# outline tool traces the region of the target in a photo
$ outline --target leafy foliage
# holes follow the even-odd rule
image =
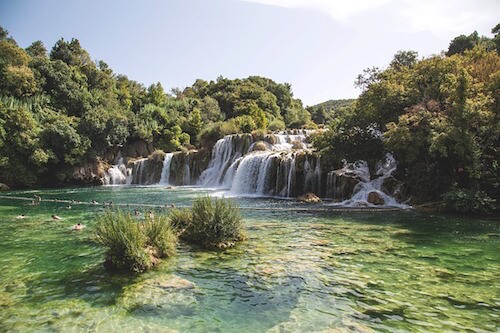
[[[82,164],[104,158],[124,145],[142,141],[168,152],[187,147],[211,148],[210,144],[222,135],[264,129],[273,124],[272,128],[299,127],[308,124],[310,117],[299,99],[294,99],[290,84],[280,84],[266,78],[254,76],[246,79],[229,80],[221,77],[214,81],[197,80],[192,86],[183,90],[173,89],[175,96],[168,94],[159,82],[146,87],[122,75],[116,75],[103,60],[94,62],[88,52],[83,48],[78,39],[59,39],[48,53],[41,41],[36,41],[24,50],[11,38],[6,30],[0,27],[0,134],[2,138],[0,145],[0,178],[13,187],[22,187],[38,185],[57,185],[69,181],[73,170]]]
[[[466,47],[461,47],[459,51],[448,52],[448,56],[433,56],[419,60],[417,53],[410,51],[399,51],[387,69],[370,68],[359,76],[356,83],[363,91],[354,105],[333,114],[326,131],[314,138],[314,144],[323,154],[326,161],[338,166],[344,160],[366,159],[370,162],[388,151],[393,153],[399,163],[398,176],[403,180],[415,202],[441,199],[442,195],[455,189],[465,191],[460,193],[479,193],[483,191],[491,197],[498,197],[500,181],[498,169],[499,153],[500,122],[499,117],[500,57],[487,39],[473,35],[469,38],[477,41]],[[470,200],[473,207],[479,200],[477,196],[462,195],[463,201]],[[454,49],[461,37],[451,43]],[[451,206],[458,208],[463,203]]]
[[[190,242],[202,245],[206,247],[223,247],[232,245],[235,242],[243,239],[243,225],[240,213],[238,208],[231,200],[225,199],[212,199],[207,196],[198,198],[194,203],[191,210],[172,210],[170,217],[170,221],[181,233],[180,237]]]
[[[144,222],[139,222],[128,213],[118,211],[114,212],[108,211],[100,217],[95,228],[94,238],[97,243],[106,247],[106,264],[110,267],[120,270],[128,270],[136,272],[141,272],[150,269],[159,258],[164,258],[173,255],[175,252],[176,238],[171,229],[166,217],[161,216],[150,218],[148,216]]]
[[[481,191],[473,191],[461,189],[456,189],[451,191],[444,194],[443,199],[445,208],[452,211],[463,213],[490,213],[495,209],[494,204],[495,200],[489,197],[485,192]]]

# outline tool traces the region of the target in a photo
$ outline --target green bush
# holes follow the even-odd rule
[[[159,215],[161,216],[155,216],[152,218],[147,217],[143,223],[143,227],[144,233],[147,239],[147,245],[154,249],[155,253],[158,258],[162,258],[169,257],[175,254],[176,248],[177,238],[174,233],[167,217]]]
[[[171,210],[170,209],[169,217],[169,221],[170,225],[173,229],[175,231],[178,233],[182,233],[187,227],[191,222],[192,218],[192,213],[190,209],[180,208],[175,208]]]
[[[211,149],[219,139],[223,138],[226,135],[234,134],[240,132],[240,128],[232,118],[230,121],[220,122],[214,123],[209,125],[201,131],[198,137],[198,141],[201,145],[203,147]]]
[[[239,116],[230,120],[230,121],[234,121],[235,123],[239,128],[241,132],[246,133],[251,133],[252,131],[257,129],[257,125],[252,117],[247,115],[242,115],[244,116]]]
[[[443,195],[443,198],[445,209],[452,211],[463,213],[490,213],[495,209],[494,204],[495,200],[489,197],[485,192],[481,191],[475,191],[460,189],[455,189],[448,192]]]
[[[268,128],[271,132],[285,130],[286,127],[284,121],[283,121],[279,119],[274,119],[276,120],[273,120],[269,123]]]
[[[176,238],[170,227],[166,218],[161,216],[152,218],[148,218],[143,222],[139,222],[128,213],[108,211],[99,218],[94,234],[94,240],[99,244],[107,247],[105,266],[120,270],[128,270],[136,272],[141,272],[149,269],[160,260],[175,253]]]
[[[239,209],[231,200],[225,199],[212,199],[209,197],[200,197],[193,203],[191,219],[181,236],[184,240],[212,248],[223,248],[234,245],[235,242],[243,239],[243,225]]]

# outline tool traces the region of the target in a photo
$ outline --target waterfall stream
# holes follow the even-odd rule
[[[166,153],[165,156],[163,163],[163,167],[162,169],[161,176],[159,184],[164,185],[169,185],[170,177],[170,171],[173,154],[174,153]]]
[[[123,157],[119,153],[116,163],[114,164],[105,172],[103,180],[104,185],[117,185],[130,184],[131,178],[132,170],[128,169],[124,163]]]
[[[395,170],[397,165],[392,155],[388,154],[376,167],[376,171],[372,180],[368,165],[364,160],[346,164],[342,169],[331,171],[322,170],[321,157],[314,153],[307,139],[312,131],[296,130],[292,132],[280,132],[266,135],[257,139],[250,134],[240,134],[228,135],[217,141],[212,150],[211,158],[203,164],[196,151],[166,153],[162,160],[154,156],[134,160],[132,169],[127,169],[121,156],[112,167],[107,170],[104,181],[108,185],[120,184],[163,185],[191,185],[222,190],[231,195],[245,196],[295,197],[308,193],[314,193],[318,196],[338,201],[333,205],[350,206],[373,206],[374,195],[378,201],[377,205],[403,207],[397,201],[382,190],[382,186]]]

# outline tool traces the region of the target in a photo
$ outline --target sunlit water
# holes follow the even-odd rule
[[[500,319],[500,223],[496,221],[425,215],[409,212],[390,213],[314,212],[243,210],[248,239],[235,248],[223,252],[207,251],[181,243],[176,256],[167,260],[156,270],[139,276],[108,273],[102,266],[104,250],[90,241],[95,218],[103,210],[102,206],[73,205],[71,210],[66,209],[66,204],[42,202],[40,206],[27,206],[25,202],[0,198],[0,331],[120,332],[321,332],[488,331],[498,332]],[[100,202],[189,205],[192,199],[205,191],[194,189],[167,189],[163,187],[102,187],[43,191],[37,192],[41,197]],[[298,207],[293,201],[266,199],[235,199],[243,207]],[[82,232],[72,232],[70,227],[79,222],[87,226]],[[32,196],[34,192],[9,192],[18,196]],[[53,213],[64,219],[56,222],[50,218]],[[15,219],[19,214],[27,214],[27,219]]]

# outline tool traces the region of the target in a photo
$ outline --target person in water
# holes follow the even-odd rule
[[[62,218],[54,214],[51,216],[53,220],[62,220]]]
[[[148,214],[149,218],[152,219],[154,218],[154,213],[151,211],[149,211]]]
[[[22,219],[26,218],[26,215],[22,214],[16,217],[18,219]]]
[[[84,227],[81,223],[77,223],[73,228],[73,230],[80,230],[84,228]]]

